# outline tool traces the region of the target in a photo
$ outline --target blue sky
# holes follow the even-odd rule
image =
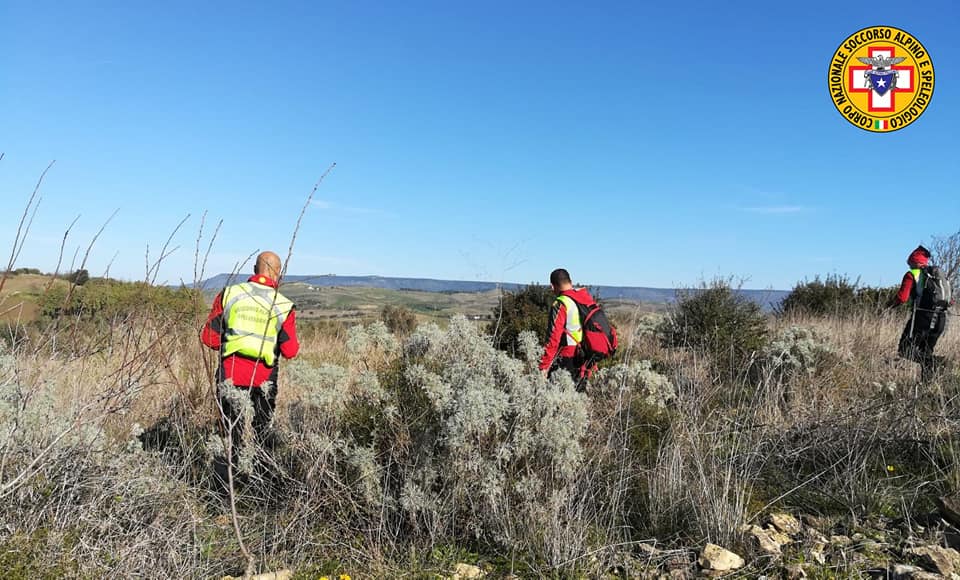
[[[0,249],[8,253],[23,205],[45,165],[57,159],[41,190],[43,199],[18,265],[53,270],[64,229],[79,214],[66,251],[83,250],[106,218],[120,209],[90,254],[90,271],[142,280],[147,246],[153,258],[178,222],[192,215],[173,241],[179,248],[162,266],[159,281],[191,280],[200,215],[224,223],[209,260],[208,273],[229,271],[256,249],[273,249],[285,257],[297,216],[313,184],[331,163],[337,162],[303,219],[289,272],[543,282],[552,268],[563,265],[581,283],[656,286],[688,285],[718,275],[744,276],[750,288],[784,288],[819,273],[847,273],[868,283],[894,284],[902,276],[906,254],[919,242],[960,229],[960,203],[956,186],[960,9],[953,3],[764,3],[383,2],[60,2],[0,0],[0,176]],[[832,52],[854,30],[877,23],[899,26],[921,39],[932,56],[938,78],[932,103],[919,121],[891,135],[868,134],[844,122],[830,102],[825,77]]]

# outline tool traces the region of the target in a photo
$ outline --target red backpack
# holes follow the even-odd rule
[[[596,304],[584,305],[574,300],[578,308],[583,333],[580,347],[587,358],[596,361],[606,359],[614,354],[618,345],[618,339],[615,327],[609,321],[600,305]]]

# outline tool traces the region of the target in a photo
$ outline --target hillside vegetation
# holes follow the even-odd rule
[[[92,279],[81,287],[61,283],[36,299],[41,311],[31,324],[9,325],[0,358],[0,566],[8,577],[208,577],[243,573],[248,551],[257,571],[292,569],[300,579],[347,573],[357,578],[450,575],[457,565],[475,565],[491,577],[598,577],[689,576],[712,563],[697,560],[708,543],[722,545],[744,556],[743,575],[754,576],[800,569],[815,577],[854,577],[866,570],[924,563],[917,547],[945,545],[953,532],[936,505],[960,491],[958,374],[949,367],[932,384],[918,385],[916,367],[893,356],[904,315],[863,311],[850,315],[766,315],[722,294],[692,293],[667,315],[640,313],[616,317],[624,343],[617,357],[579,394],[566,373],[545,380],[535,368],[541,348],[532,328],[516,328],[515,349],[498,350],[486,327],[457,317],[393,335],[383,323],[303,325],[301,356],[281,366],[278,412],[270,441],[247,441],[232,498],[214,478],[212,465],[226,444],[216,427],[214,355],[197,342],[208,300],[192,292]],[[956,361],[960,340],[949,330],[937,351]]]

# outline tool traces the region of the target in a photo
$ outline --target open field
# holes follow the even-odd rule
[[[21,274],[8,278],[0,295],[0,323],[27,322],[35,321],[39,314],[39,308],[36,302],[39,296],[50,282],[50,277],[41,275],[27,274]]]
[[[405,307],[416,313],[423,320],[435,320],[448,319],[457,313],[470,317],[489,317],[501,294],[497,291],[469,293],[445,293],[358,287],[316,287],[301,283],[283,284],[282,292],[297,304],[298,314],[308,318],[350,318],[369,319],[376,318],[383,307],[387,305]]]
[[[283,284],[283,292],[297,304],[298,314],[306,318],[353,319],[368,320],[375,319],[382,308],[387,305],[407,308],[417,314],[421,321],[437,321],[446,320],[455,315],[463,315],[472,320],[489,320],[500,299],[502,292],[495,290],[480,292],[431,292],[408,290],[397,290],[361,287],[328,287],[312,286],[301,283]],[[651,312],[663,312],[667,305],[657,304],[648,304],[637,301],[622,299],[604,300],[605,307],[612,316],[623,318],[633,315],[636,311]]]

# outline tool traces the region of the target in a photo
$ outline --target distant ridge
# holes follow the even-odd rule
[[[526,284],[476,281],[443,280],[424,278],[408,278],[369,276],[343,276],[327,274],[325,275],[289,275],[284,278],[284,284],[301,283],[322,287],[368,287],[395,290],[408,290],[428,292],[484,292],[501,288],[508,291],[515,291]],[[617,286],[602,286],[590,286],[598,292],[602,299],[619,299],[661,304],[675,302],[677,289]],[[780,290],[767,290],[744,289],[739,292],[768,310],[779,303],[789,292]],[[230,283],[235,283],[246,280],[246,275],[219,274],[202,282],[200,287],[205,290],[218,290]]]

